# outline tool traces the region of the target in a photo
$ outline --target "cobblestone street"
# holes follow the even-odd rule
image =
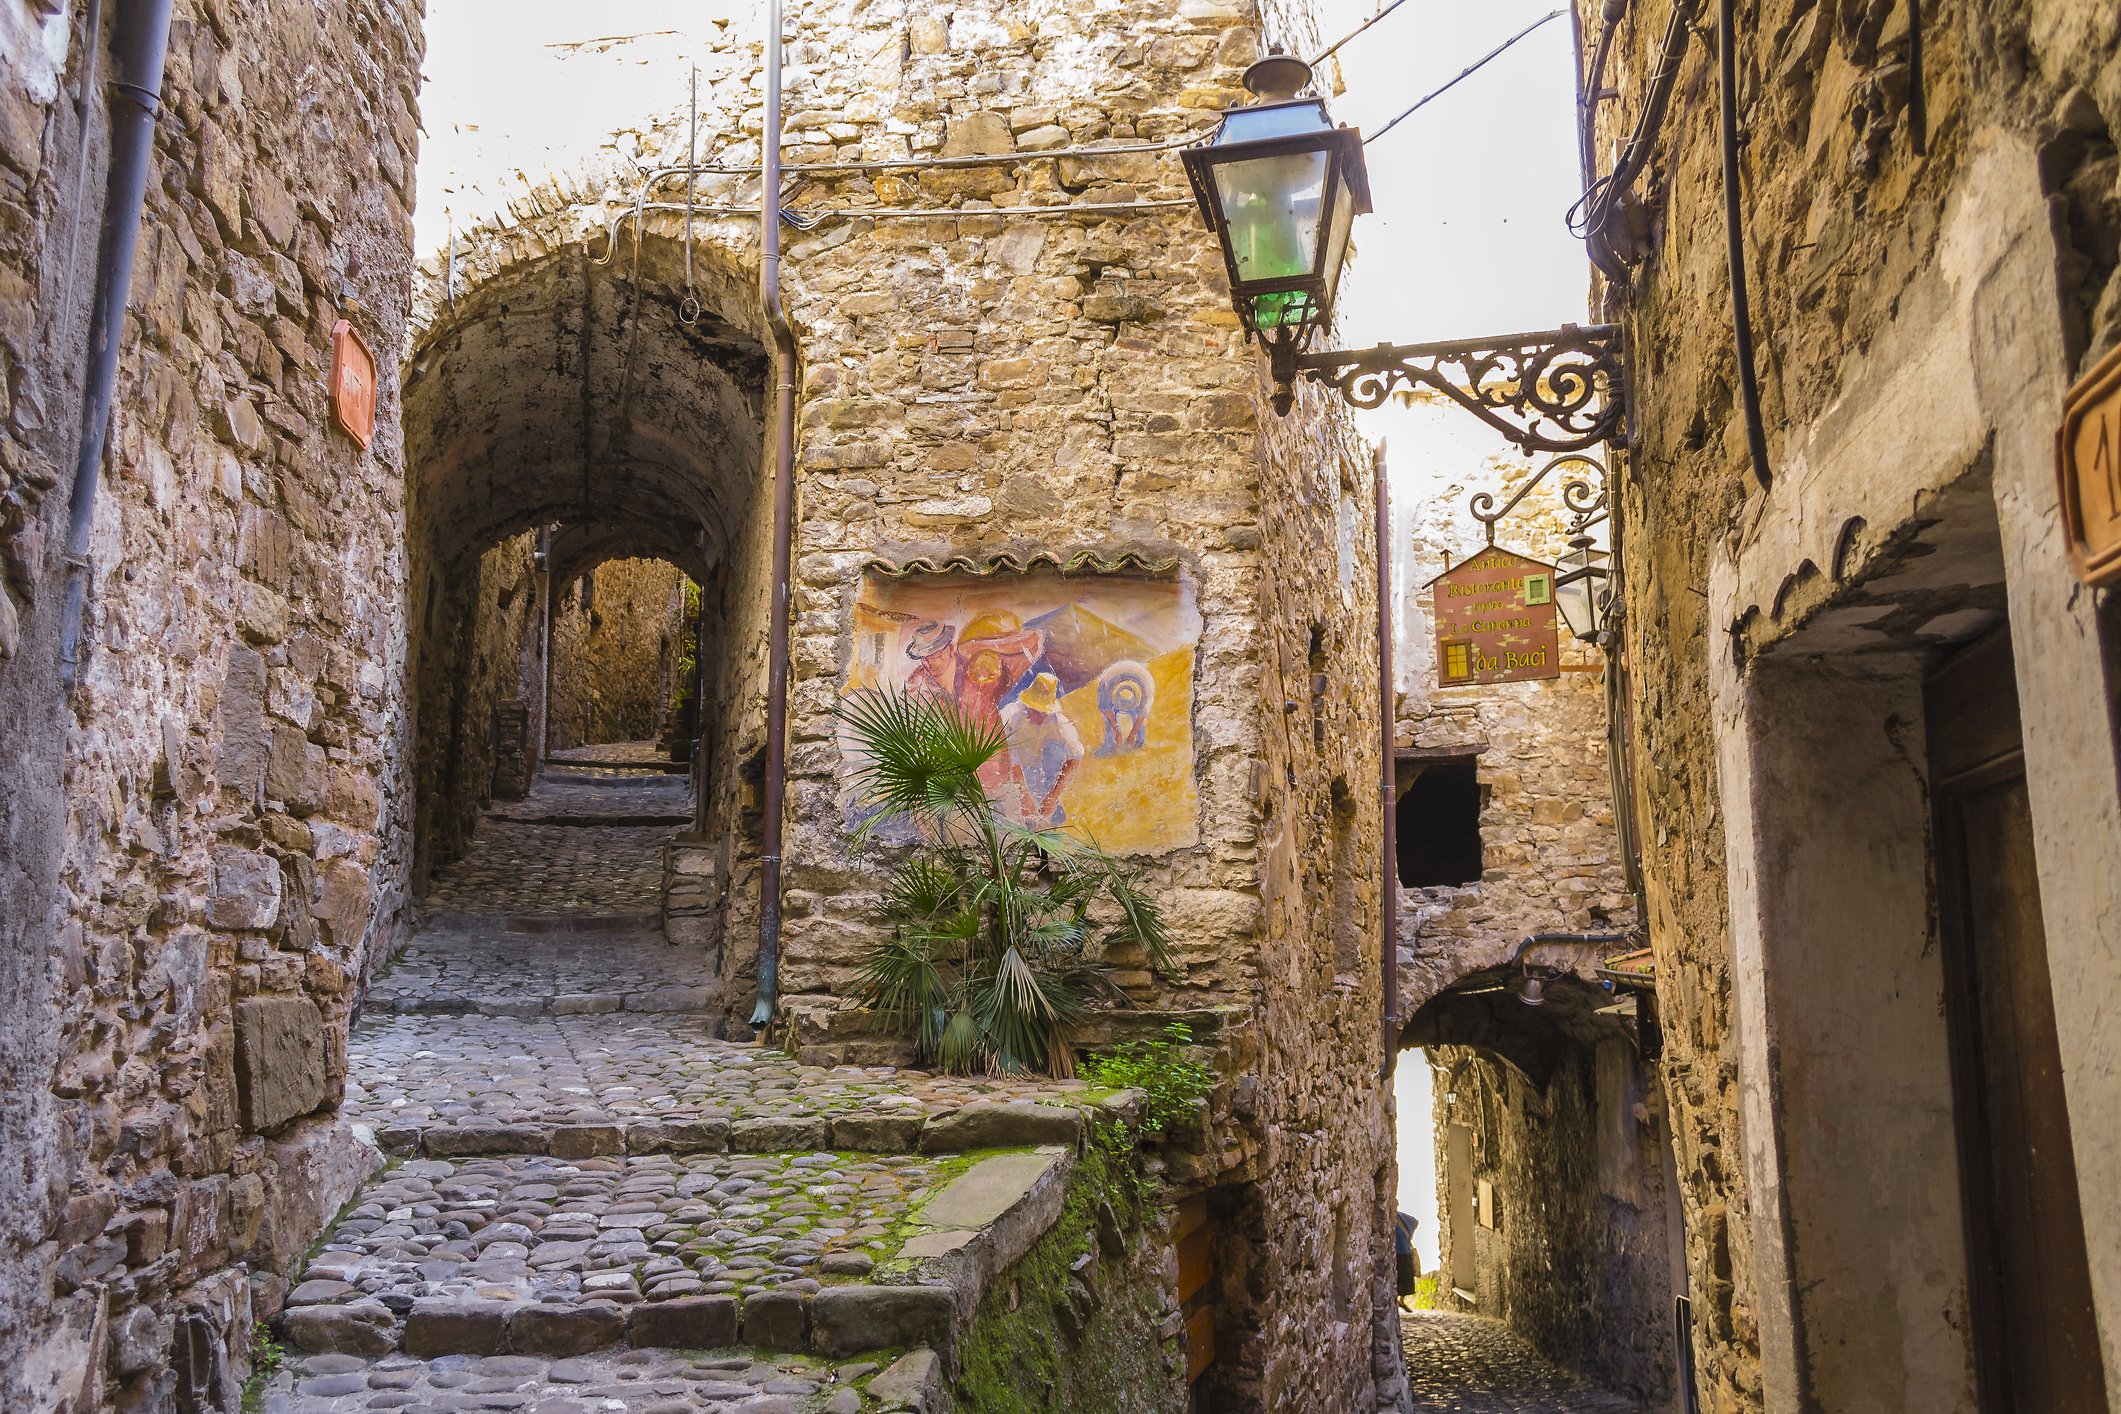
[[[1416,1311],[1403,1314],[1402,1325],[1413,1406],[1419,1414],[1643,1414],[1634,1402],[1595,1389],[1542,1357],[1528,1342],[1498,1321],[1486,1317],[1450,1311]]]
[[[281,1327],[296,1353],[266,1391],[267,1414],[337,1414],[389,1410],[525,1409],[537,1414],[625,1414],[629,1411],[855,1411],[926,1408],[939,1373],[926,1345],[950,1338],[951,1292],[925,1278],[919,1260],[989,1240],[986,1231],[1032,1188],[1051,1181],[1080,1124],[1081,1085],[946,1077],[881,1066],[810,1067],[760,1045],[714,1039],[704,961],[671,945],[655,926],[664,840],[689,817],[685,778],[642,767],[646,748],[584,747],[544,773],[528,798],[489,808],[467,856],[437,874],[421,927],[374,984],[351,1038],[345,1115],[394,1159],[337,1219],[290,1294]]]

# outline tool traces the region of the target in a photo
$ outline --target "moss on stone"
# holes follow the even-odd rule
[[[1061,1408],[1079,1414],[1140,1414],[1184,1409],[1186,1394],[1176,1342],[1162,1334],[1173,1297],[1164,1284],[1162,1251],[1131,1195],[1138,1189],[1137,1152],[1092,1142],[1072,1174],[1060,1218],[1015,1268],[986,1295],[963,1340],[955,1391],[964,1414],[1032,1414]],[[1099,1257],[1095,1272],[1098,1302],[1078,1340],[1069,1340],[1060,1311],[1069,1302],[1070,1266],[1085,1253],[1097,1253],[1096,1212],[1104,1200],[1134,1222],[1122,1257]]]

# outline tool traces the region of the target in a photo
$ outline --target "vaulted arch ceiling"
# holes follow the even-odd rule
[[[446,568],[527,527],[561,522],[595,532],[598,558],[641,553],[671,560],[697,577],[722,557],[729,535],[760,485],[767,361],[742,281],[726,276],[697,285],[704,309],[687,302],[682,245],[650,233],[635,254],[629,238],[610,262],[599,264],[579,245],[502,265],[443,309],[415,346],[404,383],[404,416],[410,475],[409,521],[417,544]]]

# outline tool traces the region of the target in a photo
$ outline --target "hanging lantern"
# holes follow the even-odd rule
[[[1208,143],[1185,150],[1183,159],[1200,208],[1224,254],[1234,305],[1248,332],[1293,350],[1329,323],[1354,216],[1372,210],[1360,133],[1331,124],[1322,99],[1295,97],[1311,80],[1310,66],[1290,55],[1269,55],[1246,70],[1245,85],[1261,101],[1228,110]]]
[[[1590,535],[1579,535],[1569,542],[1570,548],[1557,562],[1558,575],[1555,582],[1555,600],[1563,617],[1577,638],[1596,644],[1603,633],[1611,555],[1598,547]]]

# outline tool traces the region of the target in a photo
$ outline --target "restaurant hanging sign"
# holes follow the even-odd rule
[[[1436,639],[1438,682],[1441,687],[1550,679],[1560,675],[1558,620],[1554,594],[1555,567],[1490,545],[1430,582]]]

